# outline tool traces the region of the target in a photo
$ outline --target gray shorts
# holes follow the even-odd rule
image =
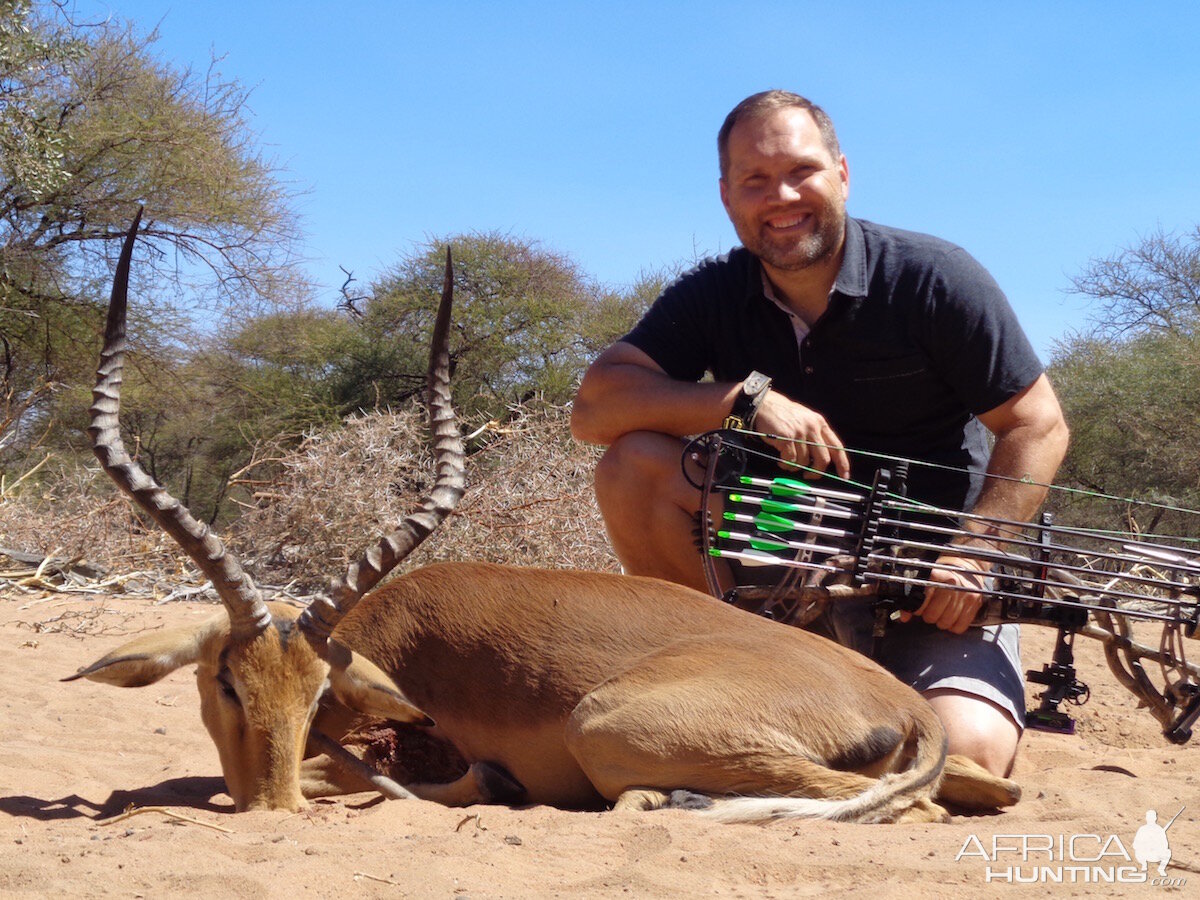
[[[1025,699],[1023,671],[1020,659],[1020,626],[1015,624],[972,628],[959,636],[918,620],[890,624],[873,658],[900,679],[922,693],[937,689],[951,689],[983,698],[1007,711],[1020,728],[1025,726]],[[870,656],[874,644],[871,635],[874,618],[868,603],[834,601],[825,614],[824,627],[842,644]]]

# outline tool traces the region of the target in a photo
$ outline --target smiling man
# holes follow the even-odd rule
[[[718,428],[731,413],[784,440],[772,442],[784,460],[869,481],[871,461],[845,452],[847,447],[927,460],[950,468],[913,467],[909,495],[937,506],[1025,522],[1035,514],[1065,452],[1068,431],[1042,367],[994,279],[962,249],[943,240],[847,217],[850,171],[829,118],[821,108],[792,92],[770,91],[750,96],[731,111],[718,133],[721,200],[744,247],[704,262],[669,286],[633,330],[601,355],[587,372],[576,399],[571,427],[579,439],[609,445],[596,473],[597,496],[613,546],[626,572],[663,578],[705,589],[701,563],[691,537],[699,497],[679,470],[683,437]],[[891,630],[880,651],[880,662],[925,694],[946,724],[951,752],[970,756],[996,774],[1009,773],[1023,725],[1024,705],[1017,625],[967,629],[982,601],[976,592],[987,566],[949,546],[935,564],[930,578],[945,587],[929,590],[915,620]],[[856,644],[855,625],[833,622],[840,640]],[[985,530],[959,542],[992,547]]]

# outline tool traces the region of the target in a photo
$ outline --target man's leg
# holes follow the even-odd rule
[[[621,437],[608,448],[597,467],[595,475],[595,490],[611,543],[626,574],[663,578],[701,590],[707,590],[699,553],[694,543],[693,532],[700,494],[683,476],[680,463],[685,444],[678,438],[655,432],[631,432]],[[695,470],[697,481],[703,474],[698,464]]]
[[[1007,777],[1011,770],[1024,724],[1025,698],[1019,647],[1019,626],[1012,624],[968,629],[967,633],[959,635],[916,621],[890,627],[883,638],[877,660],[928,699],[946,728],[950,753],[965,756],[999,777]]]
[[[1008,777],[1011,772],[1022,730],[1007,710],[981,697],[952,689],[933,689],[923,694],[940,718],[947,732],[949,753],[966,756],[997,776]]]

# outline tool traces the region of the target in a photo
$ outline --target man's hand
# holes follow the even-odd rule
[[[1045,375],[1041,375],[1028,388],[978,418],[996,437],[989,463],[988,474],[1002,477],[987,479],[979,499],[972,510],[976,522],[995,520],[1030,521],[1042,501],[1066,450],[1068,434],[1058,402]],[[964,633],[982,605],[981,590],[990,567],[985,561],[955,555],[957,549],[950,545],[932,567],[930,578],[937,586],[927,587],[925,603],[913,614],[949,632]],[[967,523],[967,530],[976,532],[966,545],[992,551],[1003,550],[1004,542],[996,543],[999,533],[978,533],[978,526]],[[949,571],[950,567],[969,571]],[[901,615],[906,622],[912,615]]]
[[[821,414],[788,398],[777,391],[769,390],[765,396],[754,421],[754,430],[796,440],[767,439],[767,443],[779,452],[783,460],[825,472],[832,463],[837,474],[844,478],[850,477],[850,464],[842,442]]]
[[[925,622],[956,634],[963,634],[974,620],[983,602],[981,594],[988,571],[986,565],[979,560],[946,554],[938,558],[931,569],[930,580],[945,587],[926,587],[924,603],[913,613],[901,612],[901,621],[908,621],[914,616],[922,618]],[[955,569],[975,570],[972,572],[960,572]]]

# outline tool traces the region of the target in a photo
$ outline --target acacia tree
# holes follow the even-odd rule
[[[1109,257],[1093,261],[1074,282],[1076,291],[1095,301],[1088,328],[1059,342],[1050,372],[1072,431],[1072,441],[1060,475],[1063,481],[1082,490],[1200,509],[1200,338],[1200,228],[1184,236],[1156,233]],[[1195,518],[1120,504],[1116,514],[1134,519],[1138,527],[1196,534]],[[1113,505],[1076,500],[1075,512],[1095,523],[1104,515],[1113,526]]]
[[[1153,332],[1183,333],[1194,330],[1200,317],[1200,225],[1189,234],[1179,235],[1155,231],[1135,244],[1105,258],[1092,261],[1082,274],[1073,279],[1073,291],[1092,299],[1091,332],[1099,336],[1116,338]]]
[[[536,394],[551,403],[567,403],[586,364],[597,352],[626,330],[641,309],[642,295],[604,290],[586,277],[569,257],[549,250],[533,241],[494,232],[430,239],[374,283],[358,311],[359,337],[340,373],[339,398],[347,405],[369,406],[400,401],[422,390],[429,334],[442,282],[446,246],[452,247],[455,264],[455,320],[450,345],[456,401],[465,412],[493,415]]]
[[[36,8],[27,0],[0,0],[0,263],[0,402],[0,444],[27,442],[48,411],[55,387],[87,380],[93,362],[94,342],[118,242],[138,206],[146,207],[135,277],[137,339],[167,349],[191,343],[187,334],[157,332],[152,323],[162,320],[165,299],[170,293],[230,301],[269,298],[296,287],[286,262],[294,224],[287,193],[270,161],[261,156],[246,118],[246,92],[234,81],[223,78],[215,64],[201,75],[159,61],[153,54],[155,35],[141,36],[129,24],[75,24],[56,6]]]

